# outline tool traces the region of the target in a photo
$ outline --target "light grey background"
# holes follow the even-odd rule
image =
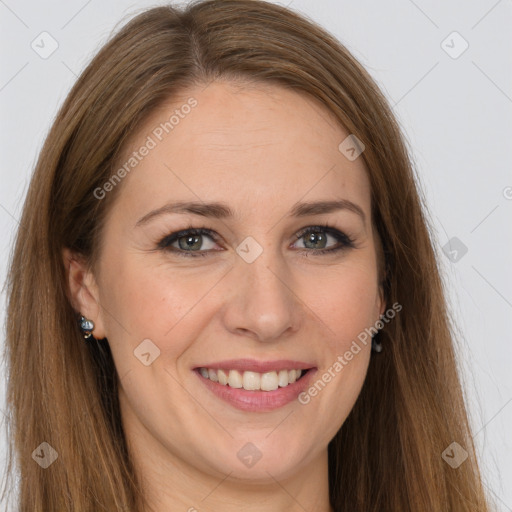
[[[401,0],[376,1],[293,0],[290,6],[317,21],[341,40],[371,73],[389,99],[408,139],[426,196],[453,311],[462,333],[457,345],[471,413],[474,437],[482,462],[485,484],[501,511],[512,511],[512,337],[512,257],[512,156],[510,150],[512,139],[512,0],[481,0],[444,2]],[[121,26],[139,10],[165,2],[77,0],[68,1],[0,0],[0,30],[2,63],[0,71],[1,143],[0,236],[0,278],[3,285],[11,245],[32,169],[51,121],[79,73],[115,28]],[[45,30],[58,42],[58,49],[45,60],[31,48],[31,42],[51,49],[49,36],[39,36]],[[447,255],[441,249],[455,236],[468,248],[465,254],[453,239]],[[1,294],[0,325],[5,323],[5,294]],[[4,454],[6,442],[2,417],[0,457]],[[0,378],[0,407],[4,407],[5,381]]]

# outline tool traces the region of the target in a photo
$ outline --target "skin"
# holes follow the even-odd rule
[[[378,239],[371,221],[370,187],[362,157],[350,162],[337,148],[348,135],[324,107],[304,95],[273,85],[218,81],[206,86],[197,86],[155,111],[126,148],[124,158],[143,144],[149,133],[192,96],[199,104],[124,178],[102,234],[104,242],[97,269],[88,269],[74,253],[63,251],[75,308],[95,323],[94,337],[108,339],[119,376],[122,419],[134,463],[145,487],[151,510],[250,511],[331,511],[328,496],[327,446],[349,414],[359,394],[367,372],[371,351],[369,342],[306,406],[295,401],[269,412],[244,412],[222,401],[206,389],[191,369],[206,363],[241,357],[262,360],[291,359],[315,363],[319,379],[365,328],[375,324],[385,309],[378,273]],[[225,202],[237,213],[234,218],[216,219],[189,214],[168,213],[135,228],[136,222],[150,211],[176,200]],[[198,250],[211,251],[206,257],[183,257],[156,247],[162,237],[190,227],[208,227],[220,236],[219,243],[204,235]],[[326,223],[354,239],[354,247],[323,255],[314,251],[339,244],[331,234],[326,242],[306,245],[308,237],[294,238],[303,228]],[[347,209],[304,217],[288,216],[296,201],[350,200],[362,209],[366,219]],[[263,253],[250,265],[236,253],[236,247],[249,235],[261,245]],[[161,354],[147,367],[134,356],[134,349],[147,338],[159,348]],[[245,467],[236,454],[249,441],[263,454],[253,467]]]

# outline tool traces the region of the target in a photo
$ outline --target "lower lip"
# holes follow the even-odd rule
[[[251,391],[240,388],[233,388],[228,385],[223,385],[212,381],[202,376],[198,370],[194,370],[203,384],[212,392],[217,396],[234,407],[241,410],[251,412],[268,412],[284,406],[295,400],[302,391],[307,388],[313,376],[316,372],[316,369],[309,369],[299,380],[282,388],[271,391]]]

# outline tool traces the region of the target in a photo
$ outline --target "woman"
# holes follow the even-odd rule
[[[457,372],[442,286],[410,160],[390,108],[370,76],[338,41],[315,25],[284,8],[259,1],[206,0],[182,10],[162,7],[148,10],[131,21],[98,54],[78,80],[57,117],[43,149],[25,203],[8,280],[7,348],[12,441],[20,473],[19,509],[25,511],[303,510],[314,511],[488,511]]]

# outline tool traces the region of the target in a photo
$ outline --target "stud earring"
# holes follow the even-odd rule
[[[383,350],[383,348],[382,344],[378,342],[376,338],[377,338],[378,334],[375,334],[372,338],[372,351],[379,353]]]
[[[80,328],[85,339],[89,339],[92,335],[92,332],[95,326],[93,321],[88,319],[83,316],[81,316],[79,320],[79,322]]]

